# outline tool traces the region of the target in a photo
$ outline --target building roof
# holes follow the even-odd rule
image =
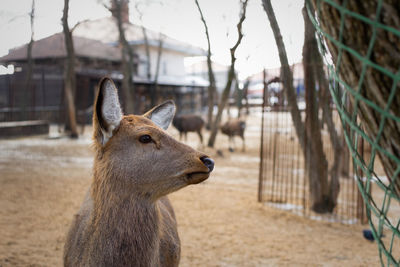
[[[73,37],[75,53],[77,57],[83,57],[101,59],[113,61],[121,61],[121,52],[117,47],[119,36],[115,18],[111,17],[105,18],[83,22],[76,27],[73,32]],[[32,59],[57,58],[62,58],[66,57],[66,51],[65,47],[64,34],[61,32],[39,40],[35,41],[32,48]],[[174,39],[162,34],[163,48],[185,54],[187,56],[203,56],[207,54],[205,50]],[[133,45],[144,45],[144,37],[142,27],[129,23],[124,24],[127,41]],[[0,62],[22,61],[27,59],[27,49],[28,43],[19,47],[9,50],[9,54],[0,58]],[[146,29],[149,46],[159,46],[160,33]]]
[[[75,55],[78,57],[83,57],[100,59],[112,61],[121,61],[121,53],[119,49],[115,47],[107,45],[99,41],[81,37],[73,36]],[[65,58],[67,54],[65,46],[64,35],[63,33],[57,33],[48,37],[35,41],[32,47],[32,59],[58,58]],[[8,55],[0,58],[0,62],[23,61],[27,59],[27,44],[10,50]]]
[[[103,17],[105,18],[81,22],[74,30],[73,35],[96,40],[108,44],[116,45],[119,40],[119,34],[115,17]],[[203,49],[172,38],[165,35],[161,35],[163,42],[163,48],[183,53],[187,56],[204,56],[208,53]],[[133,45],[144,45],[145,41],[142,27],[131,23],[124,23],[125,33],[127,41]],[[160,33],[145,28],[149,46],[159,46]]]

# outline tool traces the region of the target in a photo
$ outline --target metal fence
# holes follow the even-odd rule
[[[63,82],[61,73],[46,73],[46,69],[41,69],[33,74],[30,88],[26,89],[25,78],[25,73],[16,73],[13,75],[0,75],[0,121],[4,122],[15,121],[38,120],[59,121],[63,116],[63,94],[62,92]]]
[[[64,100],[64,93],[63,89],[64,83],[62,73],[51,72],[44,68],[37,69],[33,76],[30,88],[26,88],[26,74],[22,72],[18,72],[11,75],[0,75],[0,122],[36,120],[45,120],[55,123],[62,123],[65,121]],[[179,113],[202,113],[207,105],[207,88],[198,86],[164,85],[158,85],[159,89],[156,93],[158,103],[171,99],[175,100]],[[96,77],[88,77],[77,75],[77,85],[75,102],[78,115],[89,108],[93,103],[96,88],[100,78]],[[153,84],[136,84],[136,101],[138,113],[143,113],[152,108],[151,103],[150,88]],[[84,122],[90,123],[91,119],[85,118],[76,118]],[[117,86],[120,87],[119,81],[116,81]],[[121,102],[123,100],[121,93]]]
[[[259,188],[259,201],[275,207],[287,210],[300,215],[310,217],[316,219],[328,220],[351,224],[356,223],[366,223],[365,211],[362,198],[358,190],[350,157],[346,162],[350,164],[348,173],[340,176],[340,191],[337,204],[332,214],[326,215],[318,214],[312,211],[309,199],[309,182],[302,150],[292,122],[291,116],[285,107],[276,107],[272,108],[263,106],[260,163]],[[322,129],[323,146],[330,168],[333,161],[333,149],[329,138],[329,134],[326,129]],[[334,110],[333,114],[338,128],[340,127],[340,122],[337,114]],[[305,114],[302,114],[304,119]]]

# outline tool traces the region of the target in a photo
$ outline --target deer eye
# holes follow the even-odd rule
[[[152,139],[150,135],[143,135],[139,137],[139,141],[142,143],[148,143],[152,141]]]

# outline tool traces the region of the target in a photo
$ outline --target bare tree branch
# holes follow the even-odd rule
[[[214,73],[212,67],[211,54],[212,56],[211,49],[210,40],[208,28],[207,24],[203,15],[202,11],[198,2],[198,0],[195,0],[196,5],[199,11],[201,18],[201,20],[204,26],[207,40],[208,48],[207,58],[208,74],[209,78],[208,97],[208,109],[207,124],[208,128],[210,128],[212,124],[212,119],[214,103],[214,100],[216,92],[216,83]]]
[[[282,37],[270,0],[263,0],[263,5],[268,17],[271,27],[273,31],[277,47],[279,52],[279,56],[281,63],[281,72],[282,80],[284,87],[284,91],[288,101],[290,107],[290,111],[291,115],[297,135],[303,151],[305,151],[305,132],[304,125],[302,122],[301,115],[297,103],[295,91],[293,85],[293,75],[290,69],[287,57],[284,43]]]
[[[73,32],[80,24],[90,21],[89,19],[85,19],[85,20],[80,21],[75,24],[70,30],[71,33],[73,33]]]
[[[231,55],[231,65],[227,76],[227,82],[223,92],[221,96],[221,99],[218,106],[218,112],[216,117],[212,124],[210,138],[209,136],[208,147],[214,147],[215,142],[218,130],[221,123],[222,113],[228,100],[233,80],[235,76],[235,60],[236,62],[235,54],[236,50],[240,43],[243,37],[242,29],[242,25],[246,17],[246,11],[248,0],[243,0],[245,1],[241,1],[241,10],[240,19],[237,25],[238,38],[234,46],[230,49]]]

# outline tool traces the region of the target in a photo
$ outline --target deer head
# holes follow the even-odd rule
[[[148,198],[155,199],[177,190],[187,185],[201,182],[208,178],[214,166],[214,162],[204,154],[195,150],[190,147],[179,142],[173,138],[165,131],[171,123],[175,113],[175,106],[173,101],[167,101],[141,116],[133,115],[123,115],[118,98],[117,90],[111,79],[105,77],[100,83],[94,107],[93,125],[94,129],[94,143],[96,154],[94,170],[95,188],[106,187],[109,194],[132,194]]]

